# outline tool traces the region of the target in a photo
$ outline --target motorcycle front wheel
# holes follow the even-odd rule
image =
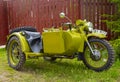
[[[114,61],[114,51],[112,47],[109,42],[103,39],[91,38],[93,39],[89,39],[89,43],[90,43],[92,50],[93,48],[94,55],[92,54],[87,44],[85,44],[84,53],[83,57],[81,58],[83,58],[83,62],[86,66],[87,67],[90,69],[91,69],[98,72],[103,71],[109,69],[112,65]]]

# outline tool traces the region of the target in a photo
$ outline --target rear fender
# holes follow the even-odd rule
[[[30,52],[31,51],[28,43],[26,40],[26,39],[22,34],[22,32],[15,32],[17,33],[13,33],[7,37],[7,43],[12,36],[17,36],[19,38],[22,50],[22,52]]]

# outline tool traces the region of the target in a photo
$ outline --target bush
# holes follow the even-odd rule
[[[118,57],[120,61],[120,0],[108,0],[111,2],[115,4],[116,5],[116,9],[117,9],[115,14],[113,15],[104,14],[103,17],[104,17],[108,20],[104,20],[102,21],[106,22],[108,28],[115,34],[113,38],[112,39],[114,40],[110,41],[112,45],[114,48],[116,56],[116,60]]]
[[[112,45],[115,51],[116,59],[119,59],[120,61],[120,39],[118,39],[114,40],[110,41],[110,42]]]
[[[108,19],[103,21],[106,22],[108,28],[114,33],[115,33],[115,37],[112,39],[117,39],[120,35],[120,0],[109,0],[110,2],[116,5],[116,9],[117,9],[115,14],[114,15],[110,15],[106,14],[108,15],[104,14],[103,17],[107,17],[105,18]]]

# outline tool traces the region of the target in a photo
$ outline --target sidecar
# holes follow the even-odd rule
[[[21,46],[21,51],[25,54],[26,58],[29,58],[29,55],[31,58],[31,55],[34,56],[38,56],[39,53],[40,56],[46,54],[52,56],[56,54],[57,55],[66,55],[64,54],[71,55],[73,53],[78,52],[76,51],[83,52],[83,47],[84,41],[82,37],[83,36],[78,33],[69,31],[66,31],[58,29],[57,30],[55,29],[52,31],[51,32],[48,28],[47,32],[43,32],[42,35],[38,32],[34,32],[26,31],[15,32],[8,36],[8,39],[7,48],[10,40],[11,42],[11,38],[16,37],[18,39]],[[34,55],[33,54],[34,52]]]
[[[40,57],[49,57],[53,58],[62,57],[71,57],[77,52],[83,52],[84,40],[82,36],[80,34],[73,31],[66,31],[59,29],[48,29],[43,32],[42,35],[38,32],[33,32],[25,30],[24,29],[26,28],[22,28],[22,30],[18,32],[16,31],[10,34],[7,39],[7,43],[6,47],[8,56],[8,61],[10,66],[16,69],[18,69],[22,66],[16,66],[18,63],[24,63],[26,59]],[[19,59],[24,60],[21,62],[19,60]]]

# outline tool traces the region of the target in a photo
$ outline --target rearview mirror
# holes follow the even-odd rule
[[[59,14],[60,18],[64,18],[65,17],[65,13],[63,12],[62,12]]]

